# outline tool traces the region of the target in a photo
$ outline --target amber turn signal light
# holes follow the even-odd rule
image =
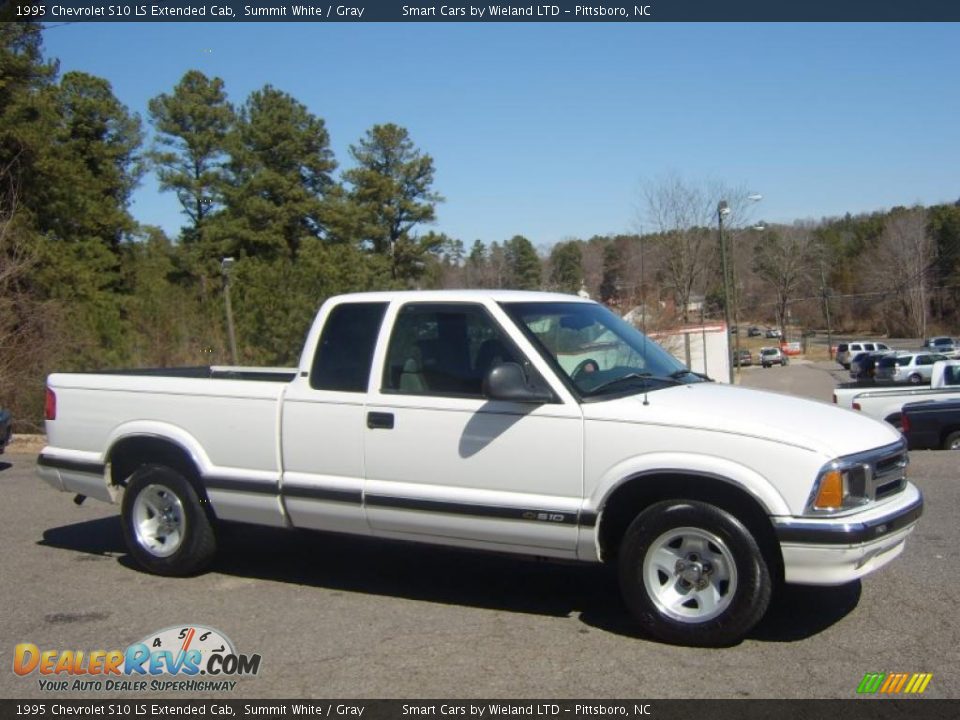
[[[814,504],[814,508],[822,510],[841,508],[843,500],[843,480],[841,471],[837,470],[831,470],[825,474],[822,478]]]

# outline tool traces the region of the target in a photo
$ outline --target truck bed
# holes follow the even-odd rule
[[[232,366],[185,366],[181,367],[145,368],[116,369],[76,373],[82,375],[121,375],[163,377],[188,378],[245,380],[268,382],[291,382],[296,375],[297,368]]]
[[[224,366],[126,369],[88,373],[54,373],[47,382],[59,418],[70,418],[70,422],[47,422],[49,444],[42,453],[48,465],[59,467],[63,489],[102,499],[111,499],[104,488],[102,467],[111,461],[105,452],[120,437],[174,437],[192,455],[205,474],[277,484],[279,477],[279,423],[280,401],[298,371],[291,368],[259,368]]]

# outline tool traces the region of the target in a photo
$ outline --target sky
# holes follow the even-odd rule
[[[108,79],[121,102],[140,115],[149,134],[148,100],[172,89],[186,71],[195,69],[223,79],[231,102],[239,106],[250,92],[269,84],[291,94],[325,122],[340,169],[350,167],[349,149],[375,124],[391,122],[406,127],[418,148],[435,159],[435,190],[445,198],[430,229],[464,240],[503,241],[519,233],[544,249],[564,239],[640,231],[646,221],[643,191],[673,175],[691,184],[720,183],[764,196],[752,209],[752,221],[787,222],[886,209],[893,206],[953,202],[960,198],[960,24],[861,24],[355,23],[77,23],[51,27],[44,34],[46,56],[59,58],[61,71],[80,70]],[[159,225],[174,237],[185,222],[173,192],[161,192],[149,174],[134,195],[131,211],[140,223]]]

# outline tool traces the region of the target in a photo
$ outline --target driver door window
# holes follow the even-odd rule
[[[520,362],[519,354],[481,306],[416,304],[405,306],[397,315],[388,348],[383,380],[383,392],[419,395],[446,395],[482,398],[482,380],[491,368],[502,362]]]

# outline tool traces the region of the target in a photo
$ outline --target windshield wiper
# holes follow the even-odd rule
[[[666,382],[675,385],[682,385],[686,384],[673,377],[669,377],[655,376],[651,373],[645,373],[631,372],[619,377],[601,383],[595,387],[584,392],[585,395],[592,396],[596,394],[601,390],[615,386],[625,381],[638,379],[648,381]]]
[[[677,379],[690,375],[697,377],[699,381],[706,382],[712,382],[711,378],[705,374],[685,368],[680,370],[675,371],[669,375],[670,378]]]

